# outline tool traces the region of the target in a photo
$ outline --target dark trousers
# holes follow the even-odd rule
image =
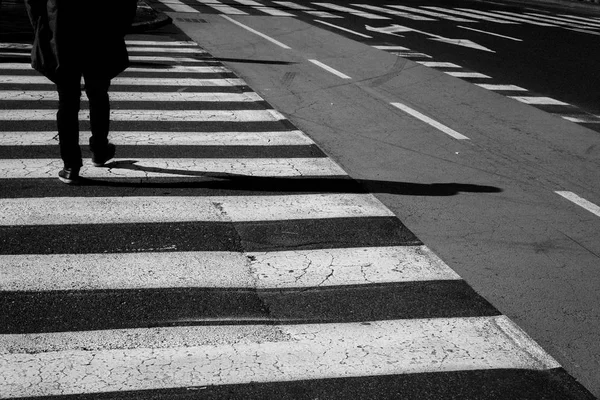
[[[81,86],[81,80],[82,74],[85,82],[85,91],[89,100],[91,136],[89,140],[91,151],[102,151],[107,147],[110,118],[110,108],[108,91],[110,84],[110,79],[98,77],[84,72],[78,72],[59,77],[56,82],[59,99],[57,118],[57,125],[59,140],[60,155],[66,168],[79,168],[82,164],[82,157],[79,142],[79,122],[78,115],[80,108]]]

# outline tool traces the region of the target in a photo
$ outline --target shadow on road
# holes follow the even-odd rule
[[[353,179],[347,176],[331,177],[316,177],[312,176],[290,177],[262,177],[220,172],[170,169],[138,165],[136,160],[121,160],[104,165],[105,167],[116,170],[120,169],[162,174],[180,177],[183,180],[171,181],[165,181],[160,178],[134,181],[128,178],[118,181],[113,180],[107,181],[103,180],[82,178],[81,184],[89,186],[133,187],[156,188],[195,188],[265,192],[293,192],[300,193],[304,192],[315,193],[385,193],[402,195],[425,196],[450,196],[465,192],[476,193],[499,193],[504,191],[499,187],[461,183],[435,183],[429,184],[359,179]],[[200,180],[189,180],[184,177],[204,178]]]

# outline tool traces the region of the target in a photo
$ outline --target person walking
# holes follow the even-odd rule
[[[97,167],[102,166],[115,156],[115,145],[109,142],[108,137],[110,121],[110,106],[108,92],[111,80],[127,68],[129,64],[129,60],[124,38],[133,21],[137,5],[137,0],[25,0],[26,8],[35,33],[32,51],[32,67],[55,83],[58,94],[57,128],[58,132],[60,156],[64,165],[57,175],[61,181],[68,184],[77,183],[82,165],[82,155],[79,143],[79,125],[78,114],[80,109],[81,83],[82,76],[85,83],[85,91],[89,101],[91,137],[89,139],[89,148],[92,154],[92,164]]]

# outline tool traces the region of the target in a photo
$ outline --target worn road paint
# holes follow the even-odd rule
[[[556,191],[555,193],[576,204],[588,211],[600,217],[600,206],[597,205],[583,198],[572,192],[566,191]]]

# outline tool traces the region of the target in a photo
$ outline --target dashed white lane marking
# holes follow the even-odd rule
[[[417,8],[410,7],[399,5],[386,5],[386,7],[389,7],[419,14],[422,14],[443,19],[450,20],[456,22],[474,23],[478,22],[471,19],[468,19],[457,17],[452,16],[445,14],[440,13],[426,10]]]
[[[124,77],[120,76],[111,81],[111,85],[146,86],[189,86],[193,87],[200,86],[243,86],[247,84],[242,79],[236,78],[209,79],[179,78],[168,78],[160,77],[152,78]],[[20,84],[24,85],[31,84],[49,84],[53,83],[48,78],[41,76],[0,75],[0,84]]]
[[[503,38],[515,41],[522,41],[522,39],[515,38],[499,34],[490,32],[462,26],[457,26],[460,28],[469,30],[494,36]]]
[[[67,350],[33,354],[17,353],[1,355],[0,370],[1,381],[0,392],[7,397],[61,395],[216,385],[304,380],[465,370],[514,369],[543,370],[560,367],[558,363],[512,322],[504,316],[491,317],[416,319],[351,323],[276,325],[282,335],[266,340],[249,339],[222,344],[182,347],[174,341],[171,348],[143,348],[100,350]],[[238,331],[237,327],[222,327],[222,331],[230,329]],[[104,332],[107,339],[113,331]],[[37,335],[43,342],[45,334]]]
[[[272,109],[260,110],[161,110],[158,112],[155,110],[139,110],[111,110],[110,115],[111,121],[168,122],[251,122],[278,121],[287,119],[277,111]],[[0,121],[41,121],[56,119],[56,110],[26,110],[14,109],[12,110],[0,110]],[[89,120],[89,110],[80,110],[80,120]]]
[[[474,78],[491,79],[491,77],[481,73],[473,72],[464,72],[444,71],[444,73],[445,73],[452,76],[460,78]]]
[[[569,104],[564,102],[547,97],[537,96],[507,96],[513,99],[517,100],[526,104],[537,105],[560,105],[564,106]]]
[[[250,6],[260,11],[273,16],[280,16],[293,17],[296,16],[287,12],[270,7],[264,6],[264,5],[253,0],[234,0],[237,2],[246,6]]]
[[[312,145],[316,144],[309,137],[299,130],[290,131],[238,132],[233,131],[229,132],[224,131],[214,132],[190,132],[122,131],[111,134],[111,142],[120,145],[153,146],[177,145],[182,146],[290,146]],[[49,131],[45,132],[35,131],[37,132],[0,132],[0,146],[41,146],[45,145],[56,146],[58,142],[53,138],[57,133]],[[80,135],[80,145],[87,145],[88,139],[91,134],[89,131],[82,131]]]
[[[424,6],[423,8],[447,13],[457,15],[480,20],[482,20],[502,24],[516,24],[516,22],[505,20],[501,20],[496,18],[460,11],[444,8],[432,6]]]
[[[221,15],[222,17],[246,30],[259,36],[282,48],[287,49],[291,49],[290,47],[272,38],[241,23],[225,15]]]
[[[312,4],[322,7],[331,9],[337,11],[344,12],[361,17],[369,19],[380,20],[388,20],[391,18],[383,16],[354,9],[347,7],[342,6],[331,3],[327,3],[313,2]]]
[[[482,84],[476,83],[476,85],[488,90],[501,91],[526,91],[528,90],[515,85],[507,84]]]
[[[235,8],[224,4],[216,0],[197,0],[198,2],[210,7],[216,10],[225,14],[232,15],[248,15],[248,13]]]
[[[402,46],[386,45],[376,45],[378,46],[373,46],[374,48],[386,51],[409,51],[410,49],[406,47]]]
[[[129,53],[146,53],[144,52],[153,53],[168,53],[191,54],[189,53],[198,54],[208,54],[204,50],[198,47],[172,47],[174,48],[154,46],[146,47],[129,46],[127,49]]]
[[[313,59],[309,59],[310,62],[343,79],[351,79],[351,77],[347,75],[346,75],[339,71],[317,60]]]
[[[600,206],[597,205],[583,198],[572,192],[568,191],[556,191],[557,194],[574,203],[588,211],[600,217]]]
[[[339,218],[383,217],[394,217],[393,213],[381,203],[372,194],[318,194],[312,195],[244,196],[212,196],[208,197],[192,196],[100,197],[36,198],[0,199],[0,226],[79,224],[138,223],[166,222],[231,221],[236,222]]]
[[[600,24],[600,20],[599,22],[597,19],[583,17],[574,15],[562,14],[558,14],[559,16],[582,21],[591,22],[596,24]]]
[[[129,57],[130,61],[155,62],[182,63],[180,62],[193,63],[199,65],[204,64],[208,62],[214,63],[214,59],[208,58],[201,58],[181,57],[159,56],[142,56],[130,55]]]
[[[377,247],[241,253],[237,252],[154,252],[97,254],[0,255],[2,291],[45,291],[194,287],[205,288],[290,288],[323,287],[437,280],[460,280],[459,276],[425,246],[398,246],[394,247]]]
[[[135,101],[146,102],[146,101],[161,102],[165,101],[170,102],[176,101],[183,102],[209,102],[255,102],[264,100],[259,95],[254,92],[234,93],[223,93],[215,92],[211,93],[197,92],[110,92],[110,97],[111,101],[116,101],[131,102]],[[54,101],[58,100],[58,93],[55,91],[0,91],[0,100],[21,101]],[[87,99],[84,95],[83,100]]]
[[[199,11],[185,4],[178,0],[159,0],[160,2],[168,7],[172,10],[176,12],[189,13],[199,13]]]
[[[557,26],[552,24],[534,21],[533,21],[516,16],[511,16],[501,15],[494,13],[477,10],[465,8],[458,8],[458,9],[478,14],[487,15],[495,17],[501,18],[512,21],[522,22],[534,25],[550,27],[551,26]]]
[[[316,20],[314,21],[334,28],[353,34],[361,37],[368,38],[372,38],[371,36],[361,33],[353,31],[349,29],[332,24],[324,21]]]
[[[600,115],[598,116],[591,115],[587,116],[575,116],[563,115],[562,118],[572,122],[581,123],[591,123],[596,124],[600,123]]]
[[[574,21],[571,19],[566,18],[562,17],[552,16],[543,14],[528,12],[527,14],[541,17],[555,21],[567,22],[579,27],[588,29],[593,28],[600,28],[600,23],[595,23],[580,21]]]
[[[107,168],[97,168],[89,166],[84,159],[85,164],[81,170],[81,175],[88,178],[106,179],[117,178],[127,178],[146,179],[160,177],[204,177],[231,178],[248,176],[263,177],[325,176],[347,176],[346,172],[328,158],[270,158],[232,159],[202,159],[170,158],[154,159],[136,158],[132,160],[127,160],[119,162],[118,159],[108,164]],[[54,159],[2,159],[0,163],[0,179],[56,178],[58,171],[63,168],[62,161]]]
[[[417,61],[417,63],[421,64],[428,67],[435,68],[462,68],[462,67],[456,64],[448,62],[442,62],[422,61]]]
[[[197,43],[193,41],[163,41],[141,40],[126,40],[125,43],[129,46],[146,46],[169,47],[198,47]]]
[[[401,110],[413,116],[426,123],[443,132],[456,139],[461,140],[468,140],[469,138],[454,130],[411,108],[401,103],[396,102],[391,104]]]
[[[377,6],[372,5],[368,4],[350,4],[353,6],[367,9],[388,14],[405,18],[413,20],[426,21],[437,21],[433,18],[425,17],[405,12],[399,11]]]

